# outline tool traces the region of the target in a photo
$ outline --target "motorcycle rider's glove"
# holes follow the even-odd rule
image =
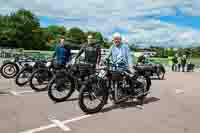
[[[133,65],[129,65],[129,72],[130,70],[131,74],[134,74],[135,73],[135,69],[134,69]]]
[[[71,64],[75,64],[77,62],[75,58],[73,60],[72,58]]]

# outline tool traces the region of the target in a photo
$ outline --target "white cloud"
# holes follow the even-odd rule
[[[185,1],[182,3],[180,7],[181,7],[181,11],[185,14],[191,16],[200,16],[200,1],[198,0],[188,0],[186,1]]]
[[[188,45],[196,41],[200,42],[200,40],[198,37],[200,31],[189,28],[183,27],[179,27],[174,24],[165,23],[158,20],[139,20],[145,16],[159,16],[172,15],[176,14],[176,7],[180,7],[181,11],[185,14],[190,15],[200,15],[200,4],[199,0],[138,0],[86,0],[82,1],[78,0],[34,0],[30,1],[26,0],[0,0],[0,13],[6,14],[19,8],[24,8],[29,9],[37,15],[42,16],[48,16],[52,18],[60,18],[57,24],[63,24],[67,27],[77,26],[86,30],[96,30],[101,32],[110,37],[110,33],[116,28],[124,29],[128,31],[127,35],[125,35],[129,37],[129,40],[133,40],[139,42],[145,43],[147,45],[157,44],[158,45]],[[83,21],[68,21],[69,18],[81,18],[79,19],[87,18]],[[129,20],[130,16],[134,19]]]

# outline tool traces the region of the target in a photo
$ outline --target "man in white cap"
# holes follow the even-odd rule
[[[133,74],[134,72],[133,65],[133,61],[131,55],[131,53],[129,49],[129,46],[123,43],[122,42],[122,38],[120,34],[121,33],[114,33],[113,38],[112,37],[113,44],[110,49],[108,56],[106,57],[107,59],[111,58],[112,63],[116,64],[116,65],[120,66],[119,68],[120,70],[120,67],[131,71]]]

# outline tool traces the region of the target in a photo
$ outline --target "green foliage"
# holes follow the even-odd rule
[[[70,29],[69,30],[67,34],[68,39],[69,38],[79,45],[85,42],[86,42],[87,38],[84,33],[81,29],[77,27],[74,27]]]
[[[36,29],[40,29],[40,26],[38,18],[33,14],[29,11],[24,9],[21,9],[16,12],[6,16],[1,16],[0,19],[0,44],[5,43],[5,44],[9,44],[11,41],[15,43],[15,47],[27,49],[45,49],[47,48],[45,44],[46,42],[44,38],[43,39],[44,35],[42,32],[32,32]]]
[[[65,42],[67,43],[65,44],[74,49],[79,49],[81,46],[81,44],[87,41],[87,35],[91,35],[101,44],[102,48],[108,48],[111,46],[111,42],[108,41],[108,39],[104,38],[102,34],[99,32],[90,31],[88,32],[83,32],[80,28],[76,27],[71,28],[68,30],[63,26],[51,25],[47,27],[40,27],[39,19],[34,15],[31,11],[23,9],[21,9],[17,11],[4,16],[0,15],[0,46],[6,46],[10,47],[10,46],[18,48],[22,48],[26,50],[54,50],[55,45],[58,43],[60,35],[65,36],[66,40],[72,40],[72,42]]]

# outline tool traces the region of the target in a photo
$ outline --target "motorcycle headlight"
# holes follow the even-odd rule
[[[33,66],[35,65],[35,62],[32,62],[28,65]]]
[[[52,62],[47,62],[45,66],[48,67],[50,67],[51,63]]]

